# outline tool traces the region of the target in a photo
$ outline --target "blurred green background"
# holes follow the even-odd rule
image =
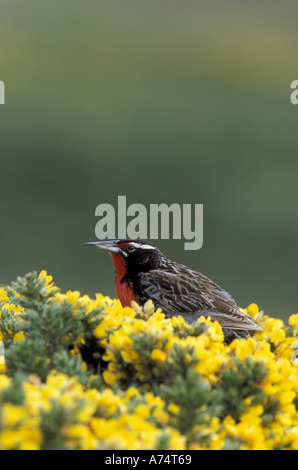
[[[117,195],[127,195],[127,204],[176,203],[204,204],[204,244],[200,251],[184,251],[184,240],[161,240],[156,243],[167,256],[203,272],[230,292],[242,307],[254,301],[270,315],[286,317],[298,311],[297,279],[298,203],[298,109],[290,101],[290,83],[298,78],[297,47],[297,2],[259,1],[136,1],[28,1],[2,0],[0,7],[0,78],[6,85],[6,104],[0,106],[1,214],[0,283],[8,283],[31,270],[46,269],[63,291],[70,289],[93,295],[96,291],[115,297],[113,265],[107,254],[83,245],[84,241],[95,241],[95,207],[104,202],[117,206]]]

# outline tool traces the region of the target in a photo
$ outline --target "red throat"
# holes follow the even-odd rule
[[[114,253],[110,253],[113,260],[116,272],[116,282],[115,280],[116,287],[116,291],[119,299],[123,307],[132,305],[131,304],[132,299],[137,302],[138,300],[137,296],[134,293],[133,286],[131,282],[125,282],[121,283],[121,280],[127,271],[127,267],[125,258],[121,255]]]

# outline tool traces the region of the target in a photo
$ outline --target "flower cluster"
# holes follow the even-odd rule
[[[123,308],[120,301],[98,294],[94,299],[75,291],[64,294],[54,285],[52,277],[43,270],[39,275],[31,273],[0,290],[0,340],[6,355],[0,355],[0,449],[165,449],[176,450],[191,449],[298,449],[298,314],[291,315],[286,326],[282,320],[264,315],[254,303],[242,311],[264,328],[248,339],[236,339],[229,345],[225,344],[222,330],[219,324],[202,317],[190,325],[181,316],[168,318],[149,301],[142,307],[133,302],[131,306]]]
[[[0,392],[2,399],[1,407],[0,448],[5,449],[37,450],[41,448],[46,449],[114,449],[133,450],[157,448],[161,443],[165,443],[169,449],[185,449],[185,439],[178,431],[167,424],[169,419],[163,401],[149,392],[141,396],[136,388],[131,387],[127,391],[116,394],[110,388],[100,392],[95,389],[85,390],[76,378],[52,371],[48,376],[45,383],[41,383],[39,377],[32,374],[22,384],[22,401],[16,403],[10,401],[9,396],[12,392],[13,380],[4,375],[0,377]]]

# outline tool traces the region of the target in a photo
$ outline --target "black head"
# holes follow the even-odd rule
[[[114,262],[117,262],[118,255],[124,260],[128,268],[132,268],[137,272],[155,269],[159,267],[164,256],[157,247],[148,242],[137,239],[123,239],[121,240],[111,240],[99,242],[91,242],[86,244],[100,248],[108,251],[113,255]]]

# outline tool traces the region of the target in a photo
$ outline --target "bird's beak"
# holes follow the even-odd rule
[[[118,254],[122,252],[121,247],[120,249],[117,245],[118,240],[106,240],[108,241],[94,242],[88,242],[84,243],[84,244],[97,247],[98,248],[114,253],[118,253]]]

